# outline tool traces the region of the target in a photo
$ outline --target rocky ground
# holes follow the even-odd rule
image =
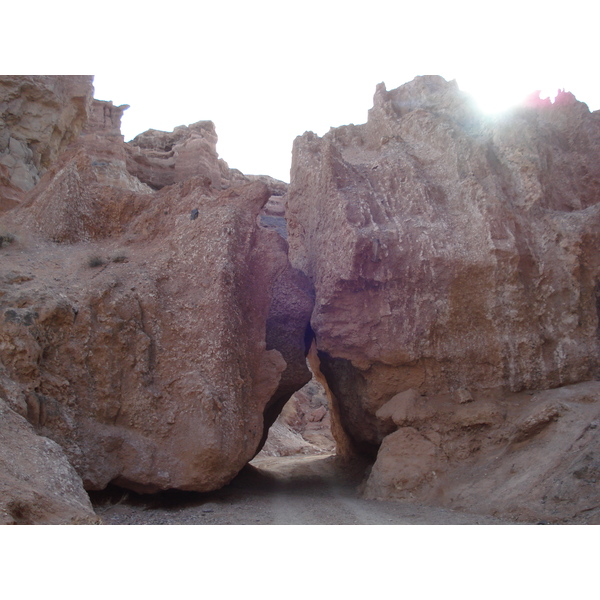
[[[168,492],[150,496],[139,495],[116,488],[92,495],[95,510],[105,525],[377,525],[420,525],[471,524],[475,525],[512,524],[517,522],[440,508],[427,507],[405,502],[384,502],[360,499],[357,489],[362,473],[360,466],[348,467],[338,462],[334,455],[267,457],[254,460],[231,484],[216,492],[202,494],[196,493]]]

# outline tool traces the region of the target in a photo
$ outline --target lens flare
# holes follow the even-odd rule
[[[527,106],[540,106],[551,105],[555,100],[563,91],[531,90],[527,93],[522,90],[503,88],[484,88],[480,89],[469,89],[468,92],[472,97],[475,103],[483,113],[492,115],[506,112],[518,107]]]

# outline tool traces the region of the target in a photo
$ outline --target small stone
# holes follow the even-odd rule
[[[473,401],[473,398],[470,392],[464,388],[459,388],[456,393],[456,397],[459,403],[462,404],[468,403]]]

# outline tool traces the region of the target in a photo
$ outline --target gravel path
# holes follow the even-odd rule
[[[330,525],[453,524],[512,524],[513,522],[443,509],[426,507],[400,502],[381,502],[359,498],[356,489],[361,476],[360,470],[343,468],[333,455],[320,456],[302,456],[255,459],[229,486],[212,493],[168,492],[151,496],[143,496],[117,489],[91,494],[95,509],[106,525],[164,524],[169,525],[264,525]]]

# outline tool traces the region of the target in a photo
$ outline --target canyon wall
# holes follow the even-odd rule
[[[546,405],[542,394],[524,404],[518,393],[572,385],[599,377],[598,303],[600,220],[600,117],[567,93],[560,93],[554,103],[536,101],[497,118],[485,118],[454,83],[426,75],[390,92],[378,85],[367,123],[334,128],[321,138],[309,132],[295,140],[287,212],[291,263],[309,276],[315,287],[315,307],[311,318],[319,359],[343,428],[350,439],[349,451],[378,457],[364,492],[375,498],[437,498],[452,505],[452,484],[440,477],[468,461],[506,451],[523,411]],[[597,416],[597,390],[591,408],[587,400],[557,409],[543,423],[554,423],[564,412],[579,413],[581,431]],[[488,481],[487,494],[501,493]],[[509,510],[498,497],[498,511]],[[593,463],[600,467],[600,456],[594,453]]]
[[[78,137],[87,120],[88,108],[92,100],[92,76],[1,76],[0,81],[0,211],[13,207],[22,199],[23,193],[33,188],[39,181],[41,176],[57,158],[67,145]]]
[[[92,77],[76,77],[8,77],[0,80],[0,361],[0,456],[3,522],[94,522],[84,490],[99,490],[111,483],[143,493],[176,488],[206,492],[227,484],[260,450],[285,455],[285,442],[265,445],[270,426],[283,422],[304,439],[297,447],[306,452],[322,434],[298,420],[303,412],[316,423],[325,418],[324,398],[284,408],[289,398],[312,378],[306,361],[325,390],[338,455],[367,457],[374,463],[361,488],[365,497],[415,501],[525,519],[568,519],[600,506],[596,482],[600,469],[597,429],[600,418],[599,348],[600,116],[565,91],[552,103],[533,95],[526,104],[500,117],[484,117],[453,82],[426,75],[390,92],[380,83],[366,124],[337,127],[321,137],[307,131],[294,142],[290,187],[267,176],[245,176],[218,157],[215,124],[206,120],[168,132],[150,130],[125,144],[119,128],[125,106],[93,99]]]
[[[279,406],[311,379],[305,360],[305,334],[312,307],[312,289],[306,277],[289,265],[286,242],[274,229],[260,226],[261,209],[282,183],[268,178],[248,178],[230,169],[216,156],[216,134],[197,148],[194,162],[190,145],[207,131],[214,133],[214,125],[205,123],[179,128],[172,136],[185,147],[181,170],[171,156],[157,156],[156,148],[169,134],[148,132],[142,146],[124,144],[119,128],[123,107],[91,99],[86,106],[87,119],[72,141],[46,169],[39,182],[2,216],[1,227],[6,233],[0,261],[0,395],[10,411],[27,419],[41,439],[58,443],[88,490],[103,489],[109,482],[144,493],[173,488],[200,491],[215,490],[228,483],[259,450],[266,437],[265,415],[274,404]],[[166,181],[162,173],[175,172],[175,180]]]

